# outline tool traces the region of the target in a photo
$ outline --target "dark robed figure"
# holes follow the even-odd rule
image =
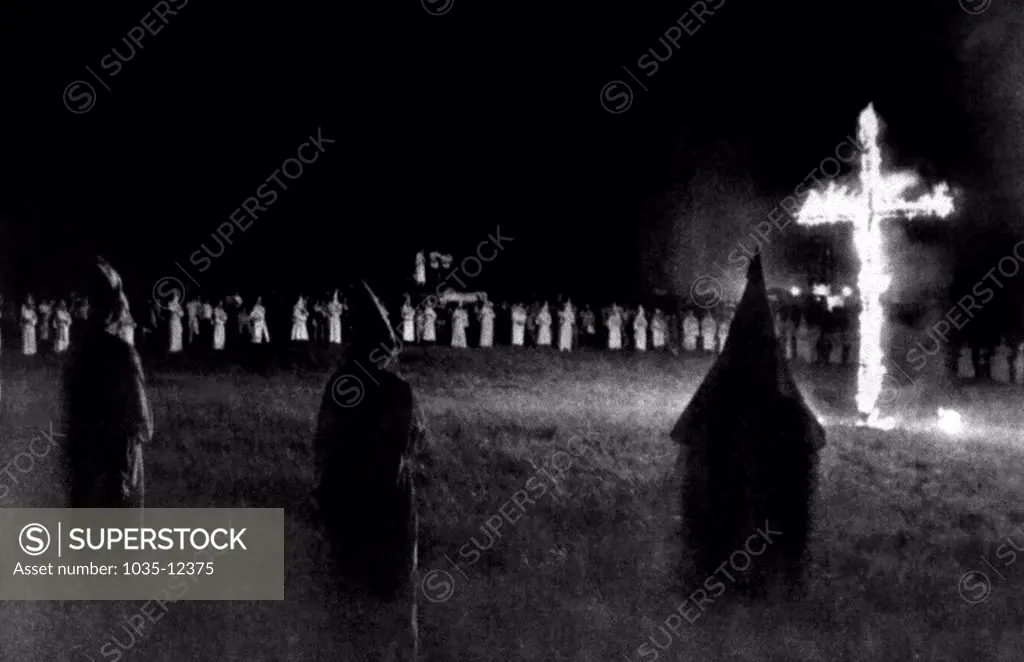
[[[70,506],[74,508],[141,508],[144,504],[143,446],[153,438],[153,427],[141,363],[136,350],[118,335],[120,321],[128,306],[120,277],[109,264],[99,258],[88,276],[88,298],[91,308],[89,319],[78,322],[85,328],[74,336],[71,361],[64,374],[64,422],[70,468]]]
[[[685,536],[692,563],[690,580],[701,584],[725,564],[725,568],[750,595],[765,591],[773,575],[781,574],[793,589],[800,584],[810,520],[810,508],[817,471],[818,451],[825,445],[825,432],[805,403],[793,379],[776,337],[759,255],[750,265],[746,289],[732,322],[724,350],[697,391],[672,432],[672,438],[683,447],[680,459],[685,474],[682,501]],[[730,564],[730,555],[742,549],[751,557],[750,567],[740,573]],[[716,577],[726,583],[722,572]]]
[[[343,574],[370,587],[378,597],[393,598],[408,585],[415,549],[414,464],[420,450],[424,427],[411,387],[390,369],[401,348],[379,300],[365,283],[360,282],[350,299],[352,341],[339,368],[327,384],[318,416],[315,446],[319,476],[315,496]]]

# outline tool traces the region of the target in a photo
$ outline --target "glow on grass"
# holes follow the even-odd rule
[[[880,416],[877,404],[886,370],[883,364],[885,359],[882,343],[884,316],[882,297],[892,281],[885,260],[880,221],[900,217],[912,218],[920,216],[948,217],[954,210],[952,194],[945,183],[940,184],[930,193],[911,200],[906,197],[907,191],[920,185],[920,178],[913,172],[882,173],[882,149],[879,143],[879,119],[871,103],[860,113],[858,133],[861,150],[859,178],[849,186],[840,186],[832,181],[824,191],[811,191],[797,217],[797,222],[806,226],[849,222],[853,224],[855,251],[860,264],[857,281],[862,307],[858,318],[860,342],[856,403],[864,424],[889,430],[895,423]]]
[[[940,407],[938,410],[938,420],[937,425],[940,430],[948,434],[957,434],[961,432],[963,428],[962,418],[957,411]]]

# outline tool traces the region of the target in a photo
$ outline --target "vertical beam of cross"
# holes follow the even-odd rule
[[[921,179],[913,172],[884,173],[882,165],[882,150],[879,141],[879,119],[871,103],[859,115],[858,137],[861,144],[860,173],[850,186],[838,186],[833,182],[823,191],[811,192],[797,216],[798,225],[814,225],[852,223],[854,244],[859,262],[858,287],[862,308],[858,318],[860,343],[856,402],[859,413],[868,424],[889,427],[879,416],[877,404],[886,370],[884,366],[885,354],[882,344],[884,317],[882,298],[891,281],[886,262],[881,225],[882,220],[902,218],[910,219],[927,216],[945,218],[954,212],[953,197],[946,183],[939,184],[929,193],[910,200],[907,191],[918,186]]]

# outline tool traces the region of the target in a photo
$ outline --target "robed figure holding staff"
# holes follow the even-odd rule
[[[411,386],[393,371],[401,346],[392,329],[383,306],[366,283],[361,281],[349,301],[352,318],[352,345],[326,386],[319,411],[314,442],[318,484],[313,494],[340,573],[353,590],[352,602],[369,604],[369,610],[384,612],[373,617],[372,642],[351,642],[369,660],[386,659],[381,653],[396,641],[409,642],[410,651],[416,642],[416,539],[416,476],[420,464],[425,425]]]
[[[137,351],[119,335],[119,323],[129,308],[120,277],[112,267],[100,258],[89,276],[89,297],[93,305],[90,318],[81,324],[83,334],[76,334],[72,347],[70,363],[64,374],[64,423],[70,468],[70,508],[141,508],[144,504],[143,446],[152,440],[153,426],[142,367]]]

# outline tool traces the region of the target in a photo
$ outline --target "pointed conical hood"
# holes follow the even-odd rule
[[[749,266],[745,291],[729,327],[729,333],[723,350],[686,408],[672,432],[672,438],[679,443],[689,443],[697,430],[705,428],[711,421],[744,415],[741,410],[745,405],[762,406],[782,398],[791,400],[806,410],[813,427],[812,435],[819,435],[823,440],[823,431],[808,409],[792,376],[777,339],[760,257],[758,254]]]
[[[123,291],[123,282],[116,270],[102,257],[97,256],[93,267],[89,272],[87,296],[92,308],[90,318],[93,323],[102,326],[110,323],[120,318],[124,311],[128,309],[128,303]]]

